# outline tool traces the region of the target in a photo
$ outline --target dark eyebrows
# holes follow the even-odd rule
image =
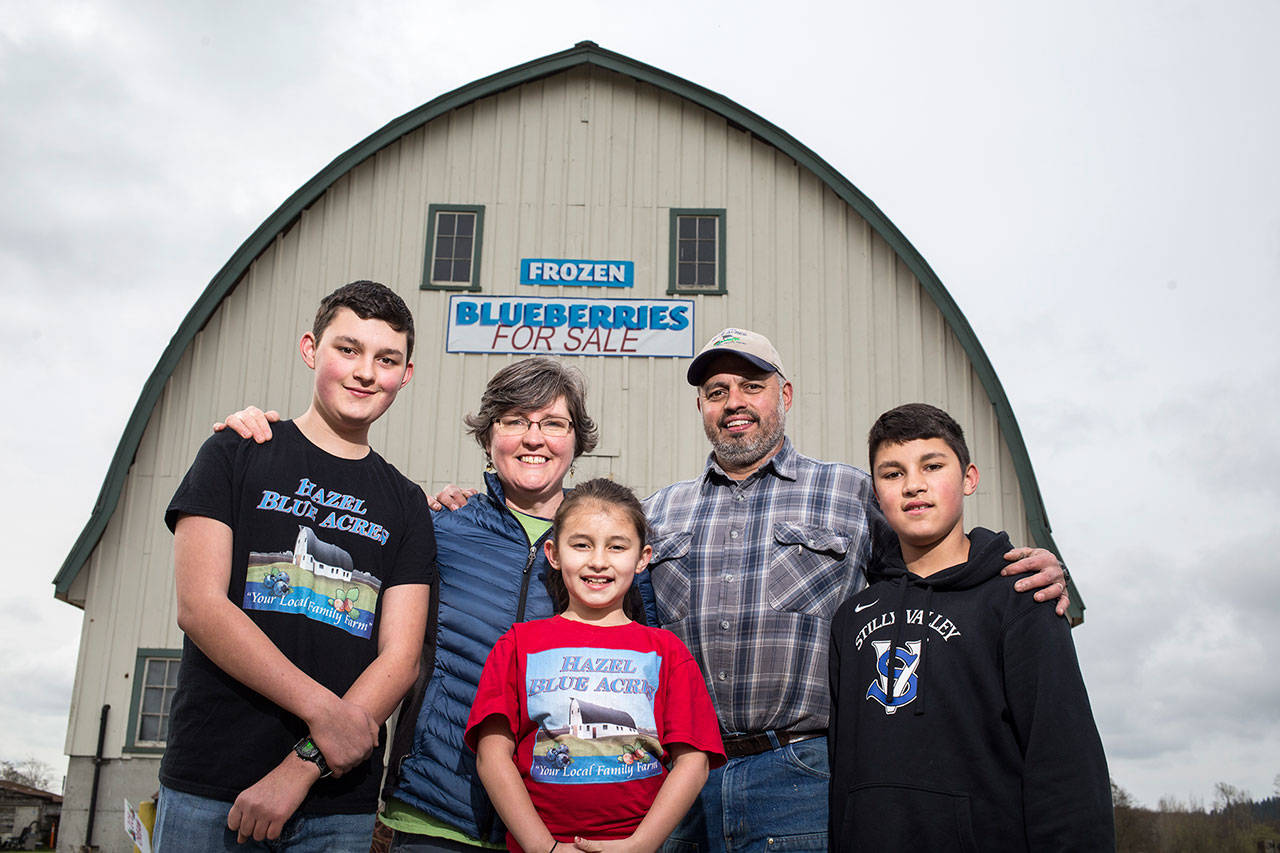
[[[763,372],[759,372],[754,374],[732,374],[737,378],[737,382],[731,382],[723,379],[717,380],[715,379],[709,380],[699,387],[705,392],[710,389],[717,388],[726,388],[733,384],[741,385],[752,383],[767,384],[770,378],[777,375],[776,373]]]
[[[364,345],[362,341],[354,337],[343,335],[336,335],[332,340],[334,345],[346,346],[358,349],[364,349]],[[377,352],[377,356],[383,356],[390,355],[404,358],[404,351],[395,347],[387,347]]]
[[[901,462],[894,460],[884,460],[875,466],[876,473],[889,469],[903,470],[906,466]],[[920,462],[928,462],[935,461],[939,459],[945,460],[948,454],[942,451],[932,451],[923,454],[913,461]]]

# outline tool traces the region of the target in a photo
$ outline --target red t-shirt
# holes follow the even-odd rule
[[[505,717],[516,740],[514,759],[535,807],[551,834],[559,841],[572,841],[575,836],[611,840],[628,837],[646,814],[666,776],[664,745],[681,742],[708,753],[712,768],[725,763],[717,719],[701,673],[685,646],[670,632],[633,623],[605,628],[558,617],[518,624],[500,638],[487,659],[467,725],[465,741],[473,751],[477,742],[476,726],[493,714]],[[508,847],[520,849],[509,832]]]

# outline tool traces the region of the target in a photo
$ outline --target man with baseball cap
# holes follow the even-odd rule
[[[697,404],[712,451],[701,476],[659,490],[644,503],[655,534],[649,571],[637,577],[650,619],[677,634],[698,661],[717,710],[729,762],[712,773],[697,802],[671,837],[668,850],[827,849],[828,759],[826,734],[829,714],[828,655],[831,618],[839,604],[866,585],[864,572],[881,546],[896,548],[896,540],[876,504],[869,474],[846,464],[817,461],[798,453],[785,433],[785,420],[793,399],[792,385],[777,350],[764,335],[731,327],[716,334],[689,365],[686,380],[698,389]],[[1010,569],[1041,573],[1021,582],[1029,589],[1062,582],[1057,558],[1043,550],[1017,549],[1010,554],[1026,556]]]

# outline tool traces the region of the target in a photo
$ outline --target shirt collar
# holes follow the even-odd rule
[[[788,436],[784,436],[783,442],[777,453],[747,478],[748,480],[770,473],[782,479],[796,481],[796,461],[798,454]],[[738,482],[729,477],[716,460],[714,452],[708,454],[703,477],[705,483],[713,477],[720,480]]]

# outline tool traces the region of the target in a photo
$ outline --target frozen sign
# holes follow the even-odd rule
[[[455,295],[450,298],[446,351],[457,353],[511,353],[532,354],[689,357],[693,355],[693,300],[668,300],[489,297]]]
[[[631,287],[634,283],[634,261],[603,261],[556,259],[526,259],[521,260],[520,283],[527,285],[581,285],[619,287]]]

